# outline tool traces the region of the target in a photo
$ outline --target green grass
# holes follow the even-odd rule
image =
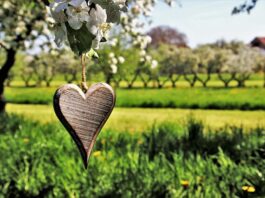
[[[146,109],[138,108],[114,108],[114,110],[106,124],[105,129],[113,129],[117,131],[122,131],[137,132],[146,130],[151,127],[155,123],[169,122],[176,123],[182,126],[184,125],[185,119],[189,114],[193,114],[197,118],[204,121],[205,125],[214,128],[219,128],[224,126],[228,124],[238,126],[243,126],[247,128],[254,128],[258,126],[265,126],[265,111],[241,111],[235,110],[231,111],[227,110],[197,110],[175,109],[161,109],[151,108],[153,109],[145,108]],[[21,114],[28,118],[39,121],[43,123],[58,121],[51,105],[31,105],[11,104],[7,104],[7,112]]]
[[[131,90],[125,89],[121,90],[117,90],[117,106],[126,107],[146,107],[179,108],[202,109],[237,109],[246,110],[265,109],[265,89],[261,88],[245,88],[241,89],[235,88],[231,89],[215,88],[210,88],[206,89],[202,88],[181,88],[177,89],[137,89]]]
[[[171,89],[173,88],[157,89],[116,89],[117,97],[116,107],[132,107],[155,108],[178,108],[201,109],[229,109],[252,110],[265,109],[265,88],[231,88],[227,89],[223,88],[182,88]],[[12,88],[6,88],[6,93],[5,91],[7,101],[12,103],[29,104],[52,104],[53,95],[57,87],[52,87],[48,88],[44,87],[38,88],[10,87]]]
[[[185,128],[181,130],[177,125],[163,124],[142,133],[133,134],[129,133],[118,133],[114,130],[103,130],[99,136],[89,161],[89,168],[85,170],[76,147],[67,132],[58,124],[39,124],[14,115],[0,115],[0,197],[124,197],[128,198],[133,197],[157,198],[164,197],[207,197],[265,197],[265,186],[264,151],[265,147],[264,128],[259,128],[248,130],[239,127],[227,127],[223,129],[208,131],[201,122],[190,118]],[[250,186],[255,189],[255,192],[242,191],[242,186]]]

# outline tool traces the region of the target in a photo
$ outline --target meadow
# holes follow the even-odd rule
[[[43,124],[26,119],[20,116],[9,114],[1,114],[0,119],[0,171],[0,195],[4,197],[40,197],[179,197],[265,197],[264,160],[259,160],[265,157],[265,141],[264,136],[265,128],[258,128],[246,130],[241,127],[228,127],[217,130],[208,131],[201,122],[191,117],[186,121],[186,127],[181,129],[175,124],[161,124],[140,133],[130,133],[125,131],[121,133],[104,129],[98,139],[89,162],[89,168],[85,170],[77,149],[70,137],[58,123]]]
[[[127,197],[170,197],[174,198],[181,197],[260,197],[265,197],[264,159],[265,155],[265,89],[254,84],[263,82],[254,79],[244,88],[223,88],[216,84],[208,88],[204,88],[198,85],[191,89],[181,81],[177,88],[166,87],[162,89],[137,87],[132,89],[127,89],[123,86],[117,89],[117,102],[113,112],[99,136],[97,140],[90,159],[88,170],[84,169],[78,150],[70,137],[57,119],[53,111],[52,100],[54,92],[58,86],[65,83],[56,80],[51,87],[24,87],[18,80],[10,87],[6,87],[6,96],[8,103],[6,109],[7,113],[0,115],[0,197]]]
[[[261,87],[231,88],[222,88],[218,87],[206,88],[199,87],[191,88],[183,86],[185,87],[173,88],[155,89],[151,88],[147,89],[142,88],[128,89],[122,88],[116,89],[117,98],[116,107],[130,107],[153,108],[174,108],[197,109],[228,109],[251,110],[265,110],[265,89]],[[58,86],[49,87],[41,87],[37,88],[33,87],[26,88],[22,86],[7,87],[5,93],[7,101],[11,103],[28,104],[52,104],[53,95]]]
[[[185,125],[185,120],[187,116],[192,115],[198,119],[202,120],[206,127],[213,128],[220,128],[226,126],[226,125],[241,126],[245,128],[254,128],[258,126],[265,126],[265,111],[251,111],[229,110],[206,110],[200,109],[192,110],[188,109],[152,108],[125,108],[115,107],[111,115],[104,128],[107,129],[111,129],[120,132],[128,131],[131,132],[138,132],[146,130],[151,128],[155,124],[160,124],[166,122],[170,122],[175,123],[181,126]],[[14,113],[22,115],[27,118],[36,121],[40,121],[41,123],[58,122],[52,107],[51,105],[10,104],[9,104],[7,106],[7,112]]]

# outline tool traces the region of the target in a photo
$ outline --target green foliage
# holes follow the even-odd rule
[[[69,24],[67,23],[65,23],[68,32],[67,36],[69,43],[70,46],[73,52],[74,52],[78,55],[80,55],[87,52],[91,49],[92,44],[92,40],[96,37],[86,28],[86,26],[84,23],[82,26],[78,31],[71,28]]]
[[[88,170],[84,170],[78,151],[70,137],[64,129],[56,124],[41,125],[14,115],[0,115],[0,122],[0,196],[9,197],[133,197],[259,197],[265,196],[264,159],[265,140],[264,135],[264,129],[258,128],[244,133],[242,128],[228,128],[221,131],[208,131],[204,134],[198,126],[203,124],[197,120],[188,121],[187,131],[182,131],[176,126],[172,124],[164,124],[142,134],[116,133],[112,131],[104,131],[100,134],[89,162]],[[251,193],[241,190],[244,185],[255,187],[255,192]],[[199,129],[197,139],[188,138],[190,134],[194,132]]]

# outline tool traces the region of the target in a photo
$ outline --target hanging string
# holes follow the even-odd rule
[[[86,81],[86,69],[85,58],[85,54],[83,54],[79,57],[81,58],[82,72],[82,78],[81,87],[84,92],[85,92],[89,89],[88,88]]]

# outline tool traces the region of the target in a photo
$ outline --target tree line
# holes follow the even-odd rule
[[[147,54],[151,54],[156,63],[148,61],[151,57],[148,55],[140,55],[145,52],[140,51],[133,47],[124,49],[119,46],[113,47],[106,47],[99,51],[100,59],[87,62],[88,67],[87,71],[90,81],[93,76],[98,76],[107,83],[113,83],[116,87],[120,86],[121,82],[125,82],[128,88],[132,88],[136,81],[141,81],[144,88],[147,88],[151,83],[153,87],[163,88],[166,84],[170,83],[172,87],[176,87],[178,82],[182,77],[192,87],[199,82],[206,88],[214,73],[226,88],[232,81],[236,81],[238,87],[244,87],[246,81],[250,78],[253,73],[263,73],[264,77],[264,88],[265,86],[265,54],[259,49],[253,48],[242,43],[233,41],[229,43],[223,41],[219,41],[213,44],[201,45],[194,49],[186,47],[179,47],[171,45],[160,45],[154,48],[150,47]],[[25,56],[23,60],[23,68],[16,75],[24,82],[25,86],[33,86],[29,83],[34,81],[34,86],[41,86],[43,81],[46,86],[50,86],[51,82],[60,74],[67,83],[78,82],[81,69],[80,59],[71,53],[66,51],[62,52],[53,51],[49,53],[43,53],[37,56]],[[10,85],[15,76],[15,72],[10,72],[6,85]]]

